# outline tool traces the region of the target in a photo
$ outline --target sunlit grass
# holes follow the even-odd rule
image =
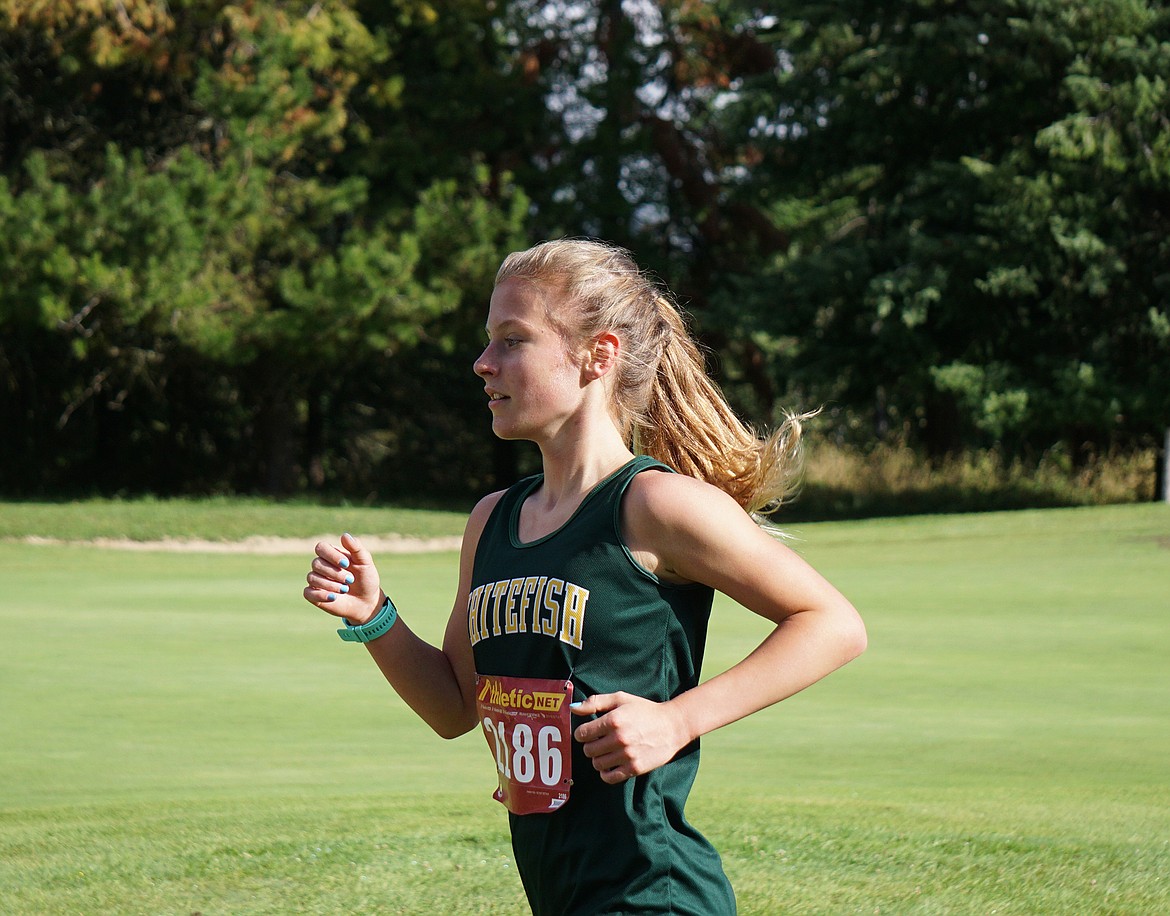
[[[92,499],[56,502],[0,502],[0,539],[35,537],[81,541],[99,538],[120,538],[143,541],[177,538],[233,541],[256,536],[308,538],[317,535],[351,530],[369,535],[394,534],[409,537],[436,537],[462,534],[466,513],[391,507],[324,505],[308,502],[279,502],[261,499],[233,499],[219,497],[203,499]]]
[[[1170,653],[1170,507],[1146,505],[792,525],[793,543],[858,605],[870,629],[870,650],[856,662],[790,701],[708,736],[689,815],[721,850],[744,913],[1062,913],[1139,914],[1170,912],[1170,683],[1163,672]],[[387,688],[361,648],[338,641],[331,619],[299,599],[307,558],[238,554],[130,552],[7,541],[0,548],[0,827],[0,908],[17,916],[74,913],[523,913],[502,807],[489,799],[494,775],[485,742],[475,733],[448,743],[432,735]],[[454,590],[456,556],[445,553],[380,557],[384,579],[409,623],[428,639],[439,640]],[[761,621],[721,599],[711,629],[705,672],[711,675],[744,655],[766,631]]]

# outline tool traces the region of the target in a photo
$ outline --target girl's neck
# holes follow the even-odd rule
[[[571,461],[549,461],[547,454],[543,463],[544,479],[541,491],[547,501],[552,505],[568,500],[578,499],[586,494],[597,484],[632,459],[633,454],[623,446],[620,450],[589,456],[577,456]]]
[[[559,508],[574,508],[595,485],[632,459],[633,455],[622,440],[616,429],[610,425],[609,429],[591,437],[581,439],[571,448],[559,449],[549,444],[541,445],[544,482],[534,495],[537,511],[555,513]]]
[[[599,483],[634,457],[618,438],[616,447],[594,448],[585,453],[578,450],[562,456],[546,447],[542,447],[544,479],[540,487],[527,498],[521,508],[519,520],[519,536],[524,543],[534,541],[557,530],[569,521],[590,491]]]

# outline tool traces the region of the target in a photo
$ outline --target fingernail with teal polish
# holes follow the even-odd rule
[[[568,704],[570,709],[575,709],[581,706],[586,701],[579,701]]]
[[[349,567],[349,560],[344,557],[339,560],[339,565],[344,569]]]
[[[341,585],[340,586],[340,592],[343,594],[348,593],[349,589],[348,585],[343,584]]]
[[[351,574],[347,574],[344,580],[346,585],[354,583],[354,576]]]
[[[331,593],[327,596],[327,601],[330,602],[334,601],[336,597],[337,596]]]

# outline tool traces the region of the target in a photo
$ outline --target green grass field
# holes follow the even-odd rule
[[[870,649],[860,660],[796,698],[704,738],[704,765],[688,811],[722,852],[744,913],[1161,914],[1170,905],[1170,506],[1131,506],[798,525],[794,544],[854,601],[869,625]],[[328,618],[299,598],[308,557],[129,551],[0,540],[0,909],[4,914],[519,913],[526,911],[509,850],[504,811],[490,799],[494,770],[478,733],[447,743],[432,735],[391,693],[361,649],[338,641]],[[0,505],[0,536],[268,534],[392,530],[403,521],[370,509],[351,510],[244,506],[238,522],[225,502],[204,513],[198,506],[160,503],[69,506]],[[455,554],[383,555],[383,575],[403,614],[422,635],[439,639],[455,586]],[[728,603],[717,603],[706,665],[709,674],[736,661],[765,633],[763,623]],[[419,517],[417,534],[448,533],[452,519]]]

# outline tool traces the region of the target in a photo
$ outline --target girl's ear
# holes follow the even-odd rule
[[[604,332],[595,339],[587,357],[583,370],[586,380],[594,380],[602,378],[616,367],[620,346],[620,339],[611,332]]]

